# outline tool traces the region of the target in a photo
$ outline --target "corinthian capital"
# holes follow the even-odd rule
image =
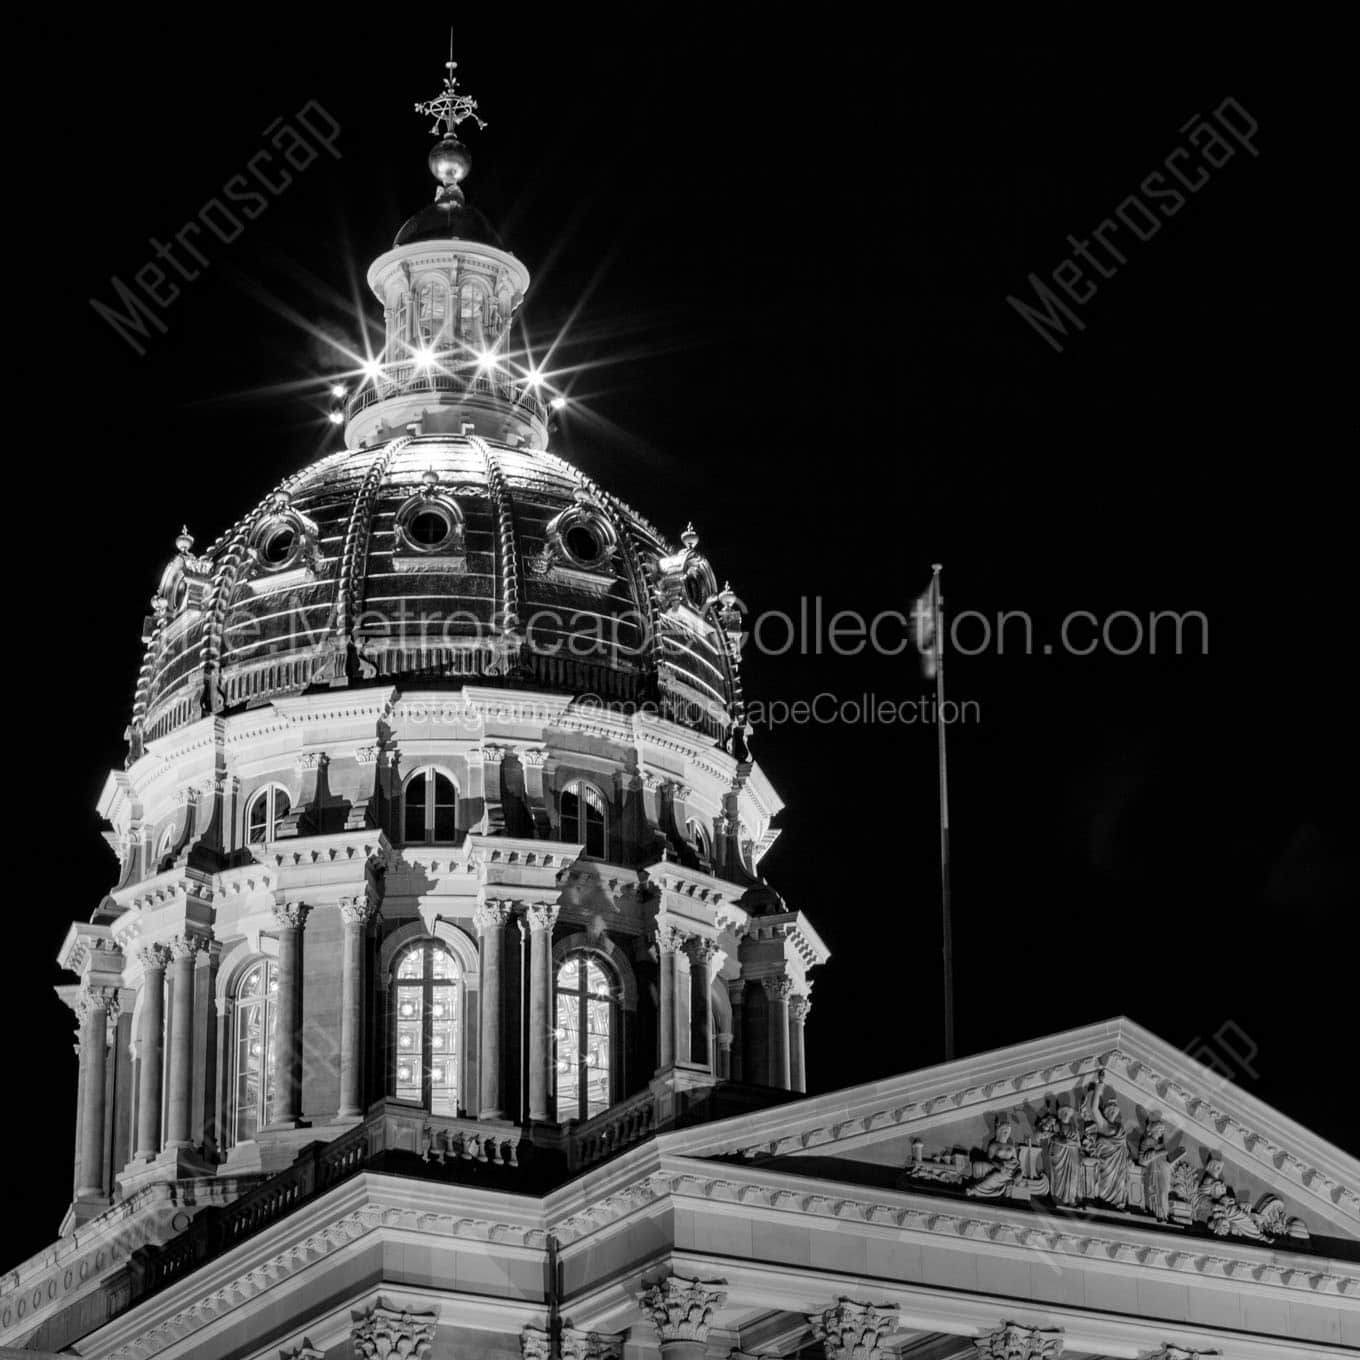
[[[77,996],[74,1007],[82,1024],[95,1012],[101,1012],[110,1020],[115,1019],[119,1013],[121,1002],[120,989],[114,986],[85,986]]]
[[[413,1313],[406,1310],[390,1308],[379,1299],[377,1304],[353,1324],[351,1338],[354,1354],[367,1360],[385,1360],[390,1356],[411,1357],[415,1360],[425,1360],[430,1355],[436,1332],[437,1316],[434,1312]]]
[[[521,1331],[520,1337],[522,1360],[550,1360],[552,1348],[550,1334],[543,1329],[526,1325]]]
[[[207,941],[202,937],[191,933],[174,938],[169,941],[169,952],[175,960],[186,958],[193,959],[206,948]]]
[[[298,901],[273,904],[272,912],[279,929],[302,929],[311,908],[308,904]]]
[[[584,1331],[568,1327],[562,1330],[560,1350],[561,1360],[620,1360],[624,1339],[624,1335]]]
[[[535,932],[543,930],[551,931],[557,919],[560,908],[556,903],[543,901],[529,904],[525,912],[525,917],[531,932]]]
[[[338,903],[340,914],[345,924],[362,928],[377,915],[379,909],[376,901],[366,893],[350,897],[341,898]]]
[[[651,1319],[663,1343],[675,1341],[706,1341],[713,1312],[726,1301],[725,1291],[716,1287],[720,1282],[707,1282],[671,1276],[645,1289],[638,1300]]]
[[[761,983],[769,999],[773,1001],[781,1001],[789,999],[793,985],[792,979],[782,975],[762,977]]]
[[[828,1360],[875,1360],[884,1337],[897,1326],[898,1318],[896,1306],[878,1307],[843,1299],[833,1306],[809,1317],[814,1336],[822,1342]]]
[[[795,995],[790,998],[790,1018],[796,1022],[800,1023],[804,1022],[810,1010],[810,1001],[805,995]]]
[[[659,955],[668,955],[684,951],[688,937],[685,933],[673,926],[665,925],[657,929],[654,941],[656,950]]]
[[[164,971],[168,964],[172,952],[164,944],[151,944],[140,947],[137,952],[137,958],[145,974],[155,971]]]
[[[1147,1360],[1202,1360],[1206,1357],[1218,1356],[1221,1352],[1211,1349],[1198,1349],[1180,1346],[1173,1343],[1167,1343],[1148,1355]]]
[[[497,899],[489,899],[475,906],[473,915],[474,925],[480,934],[503,929],[510,916],[512,904],[508,901]]]
[[[715,940],[699,936],[690,938],[688,945],[688,952],[692,961],[697,965],[706,968],[711,965],[715,958],[723,954]]]
[[[1056,1329],[1040,1329],[1007,1322],[993,1332],[974,1338],[974,1344],[979,1360],[1054,1360],[1062,1353],[1063,1333]]]

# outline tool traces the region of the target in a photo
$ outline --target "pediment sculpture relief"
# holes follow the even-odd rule
[[[1307,1241],[1309,1231],[1300,1219],[1289,1215],[1279,1195],[1266,1194],[1253,1209],[1226,1181],[1224,1158],[1211,1152],[1199,1166],[1183,1146],[1177,1146],[1165,1120],[1149,1115],[1141,1130],[1130,1131],[1116,1095],[1106,1087],[1103,1073],[1087,1087],[1079,1107],[1069,1102],[1052,1105],[1031,1117],[1024,1112],[998,1114],[991,1138],[983,1149],[926,1151],[922,1140],[914,1140],[912,1159],[902,1173],[906,1184],[948,1186],[971,1198],[1037,1201],[1056,1209],[1112,1211],[1150,1217],[1177,1229],[1203,1226],[1214,1235],[1268,1242],[1287,1237]],[[1032,1128],[1023,1138],[1019,1130],[1028,1121]]]

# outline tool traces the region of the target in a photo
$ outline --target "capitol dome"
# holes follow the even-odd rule
[[[227,712],[311,689],[410,679],[458,686],[470,681],[595,696],[604,703],[654,704],[658,712],[730,747],[741,714],[736,643],[741,620],[689,529],[678,545],[571,465],[542,449],[515,447],[469,434],[406,435],[330,455],[284,481],[200,556],[185,532],[156,592],[132,721],[133,751],[209,713]]]

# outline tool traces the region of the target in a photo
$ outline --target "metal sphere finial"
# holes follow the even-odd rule
[[[195,540],[188,530],[187,525],[182,527],[181,531],[175,540],[175,545],[179,553],[184,554],[188,554],[192,548]]]

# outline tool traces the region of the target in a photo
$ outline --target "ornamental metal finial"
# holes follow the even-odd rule
[[[474,98],[458,92],[455,72],[457,64],[452,57],[454,35],[450,30],[450,58],[445,64],[448,73],[445,78],[443,91],[433,100],[414,104],[415,111],[433,117],[435,121],[431,130],[435,135],[454,136],[459,123],[470,118],[484,131],[486,122],[476,112],[478,105]]]

